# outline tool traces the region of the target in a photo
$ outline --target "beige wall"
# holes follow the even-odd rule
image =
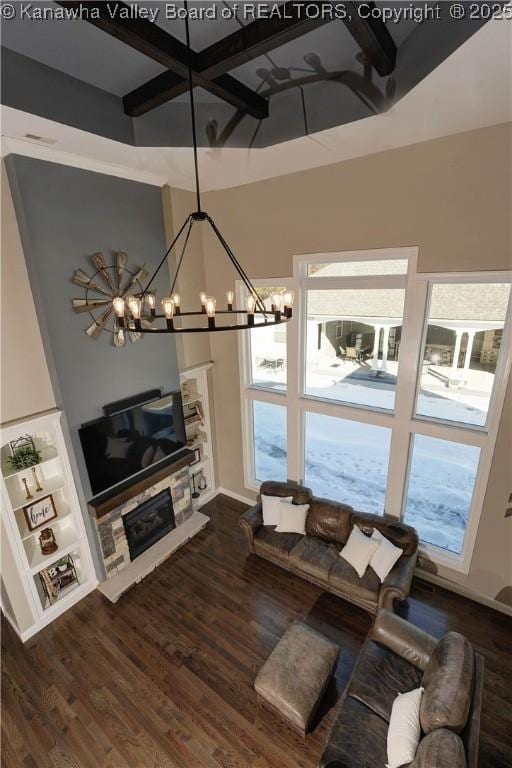
[[[2,160],[1,181],[1,308],[0,312],[1,336],[1,392],[0,423],[26,417],[55,407],[55,400],[44,352],[14,209],[4,164]]]
[[[457,271],[510,269],[511,263],[510,208],[511,124],[457,135],[233,189],[206,194],[203,206],[217,222],[248,273],[255,278],[292,276],[292,255],[314,252],[415,245],[419,247],[419,271]],[[467,578],[443,569],[442,574],[494,599],[511,582],[511,518],[504,519],[507,490],[510,486],[507,446],[510,442],[509,421],[504,415],[470,572]],[[214,397],[217,426],[218,485],[249,498],[254,496],[244,486],[237,339],[232,334],[216,334],[209,339],[214,363]],[[208,293],[219,297],[232,285],[233,274],[212,239],[204,236],[205,266]]]

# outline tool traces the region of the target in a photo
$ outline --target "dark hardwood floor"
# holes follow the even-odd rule
[[[237,520],[245,506],[220,496],[203,510],[212,517],[208,527],[113,606],[96,591],[23,646],[3,619],[2,766],[6,768],[294,768],[315,767],[334,718],[336,701],[343,689],[372,620],[362,611],[255,556],[248,556]],[[512,766],[512,700],[511,619],[441,589],[431,593],[417,584],[403,612],[412,622],[439,636],[449,628],[464,632],[486,659],[485,687],[480,768],[504,768]],[[304,741],[258,706],[251,684],[257,672],[291,621],[300,617],[338,642],[342,649],[335,679],[328,691],[314,730]]]

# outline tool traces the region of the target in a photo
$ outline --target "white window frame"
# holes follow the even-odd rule
[[[288,322],[282,325],[287,329],[287,385],[286,390],[277,390],[260,384],[256,385],[252,383],[252,370],[250,340],[250,330],[239,331],[238,338],[240,382],[240,390],[242,409],[242,419],[244,482],[246,488],[258,492],[261,483],[256,479],[255,464],[253,418],[253,400],[287,407],[287,467],[288,479],[292,476],[290,472],[290,414],[294,411],[289,405],[290,355],[290,343],[289,330],[296,324]],[[256,288],[260,287],[285,286],[296,293],[296,283],[292,277],[283,278],[253,279],[252,283]],[[242,281],[238,280],[235,287],[238,305],[243,308],[247,291]]]
[[[461,555],[452,553],[421,541],[420,551],[433,561],[463,573],[469,570],[484,499],[512,361],[512,298],[507,311],[486,426],[482,427],[415,415],[417,399],[421,381],[421,365],[430,304],[431,287],[434,283],[453,282],[495,283],[512,281],[512,271],[457,273],[417,273],[418,248],[414,246],[344,252],[305,254],[294,256],[294,278],[274,278],[254,281],[255,286],[283,285],[295,291],[294,321],[287,323],[287,390],[281,392],[250,384],[250,354],[244,330],[239,333],[239,351],[244,453],[244,480],[248,488],[258,492],[260,483],[255,480],[253,439],[252,400],[258,400],[287,407],[287,479],[303,482],[305,459],[304,429],[306,412],[312,412],[392,428],[385,507],[386,514],[403,519],[408,488],[413,436],[418,434],[480,447],[480,455]],[[400,372],[396,386],[394,411],[324,399],[305,394],[306,298],[308,289],[316,290],[341,288],[368,289],[374,287],[406,288],[400,351]],[[329,277],[308,277],[307,265],[312,263],[390,259],[408,259],[407,275]],[[237,289],[241,299],[243,288],[241,282]]]

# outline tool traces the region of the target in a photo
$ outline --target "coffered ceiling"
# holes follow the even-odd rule
[[[448,13],[448,4],[441,3],[440,19],[404,16],[403,7],[420,12],[426,3],[345,3],[323,2],[238,3],[222,2],[189,2],[195,15],[210,14],[209,19],[191,19],[191,54],[184,44],[185,30],[183,19],[168,18],[181,12],[183,3],[36,2],[28,5],[34,10],[2,23],[2,103],[15,109],[133,146],[180,147],[190,146],[190,124],[186,76],[191,65],[194,80],[200,144],[212,148],[263,148],[387,113],[484,25],[485,21],[453,20]],[[396,20],[384,22],[379,14],[383,7],[397,11]],[[78,12],[82,5],[88,8],[80,19],[58,18],[58,14]],[[144,7],[148,19],[136,14]]]

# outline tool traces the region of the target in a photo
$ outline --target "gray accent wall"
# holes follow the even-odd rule
[[[105,331],[96,342],[84,333],[91,321],[88,314],[76,315],[71,308],[71,298],[83,296],[83,289],[70,282],[74,272],[79,266],[91,276],[95,270],[90,260],[91,254],[101,250],[109,264],[117,250],[125,251],[129,258],[129,267],[146,265],[150,272],[156,267],[166,250],[160,188],[123,179],[26,157],[11,155],[5,160],[37,313],[57,404],[65,412],[80,485],[85,521],[89,523],[85,500],[92,495],[78,435],[78,428],[82,423],[102,416],[102,405],[157,387],[166,392],[179,386],[179,375],[174,337],[166,336],[144,337],[134,344],[128,341],[126,348],[116,349]],[[161,297],[169,290],[169,274],[165,265],[155,286]]]

